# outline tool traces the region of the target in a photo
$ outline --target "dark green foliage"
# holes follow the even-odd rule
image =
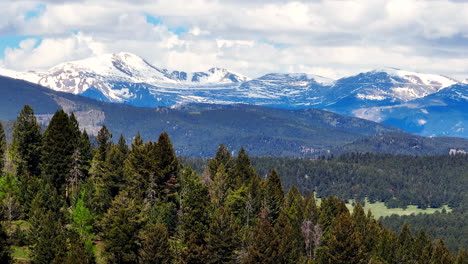
[[[77,138],[73,138],[76,136],[76,132],[72,126],[69,116],[62,110],[58,110],[53,116],[44,134],[43,140],[42,157],[42,174],[44,179],[55,187],[59,192],[59,194],[64,194],[65,190],[65,184],[71,168],[72,162],[72,156],[76,147]]]
[[[248,264],[254,264],[259,263],[270,264],[274,264],[278,263],[279,255],[278,248],[279,250],[279,239],[269,221],[265,218],[261,218],[258,222],[253,232],[252,240],[248,248],[245,256],[241,263]]]
[[[102,235],[105,247],[104,248],[106,258],[109,263],[137,263],[138,257],[138,247],[137,243],[138,235],[138,231],[141,227],[142,221],[139,208],[135,200],[129,197],[127,193],[121,192],[112,202],[110,209],[106,213],[101,221]]]
[[[85,242],[81,236],[73,230],[69,230],[66,235],[67,237],[67,253],[63,259],[63,263],[72,264],[92,264],[96,263],[95,258],[92,251],[87,247]]]
[[[324,263],[323,260],[326,259],[331,263],[336,264],[355,264],[363,262],[364,258],[362,244],[362,236],[356,231],[356,225],[348,213],[341,213],[334,221],[324,247],[326,248],[323,253],[327,257],[321,256],[320,258],[322,261],[318,263]]]
[[[233,170],[232,174],[233,174],[232,180],[233,178],[232,186],[238,187],[243,184],[247,184],[248,185],[256,175],[255,169],[252,167],[251,163],[250,158],[243,147],[239,150],[238,156],[235,158]]]
[[[139,236],[139,240],[138,263],[145,264],[170,264],[174,258],[173,254],[170,247],[169,240],[169,235],[167,230],[165,226],[161,224],[149,224],[140,232]]]
[[[233,161],[230,152],[227,147],[223,144],[221,144],[218,149],[214,158],[210,160],[207,166],[211,179],[213,179],[217,172],[220,165],[223,164],[227,172],[231,169]]]
[[[433,248],[431,258],[429,263],[432,264],[449,264],[454,262],[453,257],[450,251],[442,240],[437,240]]]
[[[11,150],[14,163],[18,166],[18,174],[22,174],[26,178],[39,175],[39,169],[41,150],[40,151],[41,143],[41,139],[40,126],[37,122],[33,109],[29,105],[25,105],[13,126],[13,138],[10,150]]]
[[[403,263],[409,263],[413,261],[414,261],[415,257],[414,250],[413,245],[414,247],[414,239],[408,225],[404,224],[398,238],[398,249],[396,253],[396,257],[398,262]]]
[[[336,218],[340,215],[345,213],[349,213],[344,203],[333,196],[334,197],[327,197],[323,199],[320,208],[319,222],[322,226],[324,231],[327,232],[328,230],[331,226],[335,218]]]
[[[79,139],[78,146],[79,151],[81,156],[80,158],[82,166],[82,170],[84,178],[85,179],[89,176],[88,173],[91,167],[91,162],[93,158],[93,149],[88,135],[85,129],[81,134]]]
[[[156,182],[157,186],[161,186],[157,192],[160,199],[164,199],[171,202],[177,202],[176,199],[179,189],[179,184],[177,176],[179,170],[181,166],[169,137],[167,133],[164,132],[160,134],[154,153],[156,160],[157,167],[156,168],[157,173],[158,173]]]
[[[208,210],[209,202],[209,194],[208,189],[205,185],[201,183],[197,175],[190,168],[186,168],[182,177],[183,183],[181,197],[181,207],[182,213],[180,226],[182,235],[182,240],[185,246],[182,252],[183,259],[187,263],[206,263],[208,259],[208,252],[206,242],[206,235],[209,227],[210,219]]]
[[[5,231],[4,226],[1,222],[0,225],[0,263],[4,263],[6,264],[13,263],[13,260],[11,256],[11,250],[8,236],[6,232]]]
[[[464,249],[460,249],[458,253],[457,257],[455,261],[455,264],[468,264],[468,250]]]
[[[96,139],[98,144],[97,159],[104,162],[107,156],[107,152],[111,144],[110,140],[112,137],[112,135],[106,126],[102,126],[102,127],[99,131]]]
[[[265,183],[264,190],[265,200],[268,211],[268,215],[270,219],[270,221],[274,224],[279,215],[281,206],[282,206],[284,198],[284,192],[282,184],[279,176],[275,169],[273,169],[267,178]]]
[[[208,257],[208,263],[236,263],[236,254],[242,244],[240,244],[239,227],[235,221],[235,217],[231,213],[227,207],[218,207],[215,212],[210,223],[206,239],[207,243]]]

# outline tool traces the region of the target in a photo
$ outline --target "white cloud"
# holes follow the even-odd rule
[[[12,32],[17,35],[29,35],[44,38],[40,44],[26,39],[19,48],[6,49],[2,65],[17,69],[35,69],[49,67],[60,62],[106,52],[130,51],[144,57],[157,66],[189,70],[204,70],[213,66],[226,67],[253,77],[269,72],[284,72],[300,71],[333,77],[337,77],[382,66],[392,66],[413,70],[443,73],[460,78],[464,75],[468,76],[468,55],[466,51],[468,40],[468,3],[451,1],[396,0],[298,1],[180,0],[113,0],[104,2],[87,0],[62,2],[57,0],[40,1],[47,6],[40,15],[25,21],[24,14],[36,6],[38,1],[17,1],[7,0],[0,5],[7,15],[0,17],[0,32]],[[146,14],[162,19],[162,25],[153,25],[146,22]],[[175,34],[173,28],[185,28],[185,33]]]

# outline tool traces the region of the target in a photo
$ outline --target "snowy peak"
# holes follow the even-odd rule
[[[213,84],[220,83],[218,84],[235,83],[239,83],[244,82],[250,80],[249,78],[239,74],[231,72],[226,69],[222,68],[212,68],[207,71],[203,72],[199,72],[189,73],[181,71],[174,71],[170,73],[168,70],[164,70],[169,78],[187,84]]]

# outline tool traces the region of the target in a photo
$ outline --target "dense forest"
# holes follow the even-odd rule
[[[80,131],[78,122],[73,114],[69,115],[62,110],[56,112],[46,129],[42,132],[31,107],[25,105],[13,126],[13,141],[7,146],[3,127],[0,125],[0,168],[3,174],[0,180],[1,221],[0,230],[0,263],[141,263],[383,263],[468,263],[468,251],[461,249],[457,252],[451,251],[442,239],[431,240],[423,229],[413,233],[408,225],[400,225],[397,232],[386,228],[358,203],[351,213],[336,196],[323,196],[318,207],[312,191],[322,192],[311,185],[293,185],[303,183],[291,181],[286,184],[274,168],[281,164],[271,163],[267,174],[256,172],[251,159],[242,148],[234,158],[224,144],[220,146],[214,158],[209,160],[204,171],[199,173],[187,166],[183,166],[175,151],[167,133],[163,132],[156,142],[145,142],[138,133],[129,146],[122,135],[113,144],[111,132],[103,125],[96,138],[97,143],[94,147],[85,131]],[[457,197],[446,201],[456,203]]]

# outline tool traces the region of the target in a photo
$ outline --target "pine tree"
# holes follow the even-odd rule
[[[34,263],[61,263],[66,254],[66,243],[65,232],[63,224],[64,217],[61,212],[62,212],[63,202],[60,200],[55,188],[50,184],[45,184],[43,188],[37,194],[31,205],[29,221],[31,225],[29,232],[29,239],[31,243],[32,257]]]
[[[348,213],[341,213],[334,221],[331,227],[325,246],[325,255],[327,260],[335,264],[356,264],[360,263],[364,260],[361,235],[356,230],[356,226],[353,220]]]
[[[111,204],[112,200],[111,185],[110,176],[111,172],[108,164],[104,161],[100,161],[98,158],[99,153],[95,155],[97,156],[92,160],[92,166],[90,172],[90,176],[87,180],[85,186],[85,201],[88,205],[93,214],[99,217],[103,215],[107,211]]]
[[[91,162],[93,158],[93,148],[86,130],[84,130],[81,134],[78,143],[78,148],[80,152],[81,157],[80,158],[82,166],[81,165],[82,169],[83,179],[85,180],[87,179],[89,175],[89,171],[91,168]]]
[[[235,219],[227,207],[219,207],[215,212],[209,226],[207,237],[208,263],[236,263],[236,252],[240,247],[239,226],[235,223]]]
[[[39,175],[40,171],[39,166],[40,162],[41,150],[40,151],[42,137],[41,139],[40,125],[38,124],[32,108],[28,105],[25,105],[13,126],[13,141],[10,150],[15,164],[18,168],[18,175],[28,178]]]
[[[232,166],[233,161],[230,153],[227,147],[223,144],[221,144],[218,149],[217,154],[216,152],[215,158],[211,159],[208,164],[208,169],[211,179],[213,179],[217,171],[220,164],[223,164],[227,172],[230,173]]]
[[[72,137],[68,140],[72,141],[73,146],[74,144],[75,149],[79,147],[79,141],[81,137],[81,132],[79,127],[79,123],[74,113],[71,113],[69,117],[71,129],[72,133],[71,132]]]
[[[278,263],[279,255],[278,251],[279,247],[279,240],[273,228],[268,220],[263,216],[258,222],[253,232],[252,236],[252,240],[248,248],[245,256],[241,263],[248,264],[254,264],[258,263],[267,264],[274,264]]]
[[[181,211],[182,211],[180,228],[182,236],[182,241],[185,247],[182,252],[182,256],[184,263],[206,263],[208,260],[208,252],[206,242],[206,235],[210,221],[208,209],[209,205],[209,193],[207,187],[201,183],[199,177],[188,167],[183,173],[183,186],[181,196]]]
[[[388,263],[397,263],[396,253],[398,249],[398,239],[397,235],[393,232],[387,229],[382,228],[379,233],[377,243],[374,248],[374,254],[376,257],[385,261]]]
[[[218,170],[215,176],[211,185],[210,192],[211,201],[214,207],[218,207],[223,205],[226,199],[228,192],[229,187],[228,185],[227,178],[228,176],[225,168],[223,164],[221,164],[218,168]]]
[[[335,219],[338,216],[344,213],[349,213],[344,202],[338,200],[338,198],[334,196],[329,196],[331,197],[327,197],[323,198],[320,207],[319,223],[320,223],[323,229],[324,233],[328,233],[328,231],[332,224]]]
[[[108,151],[111,144],[110,140],[112,137],[112,135],[106,126],[102,126],[102,127],[99,131],[96,139],[98,144],[97,159],[100,161],[105,161],[105,160],[107,156],[107,151]]]
[[[243,147],[240,148],[238,155],[235,160],[230,185],[234,188],[238,188],[243,184],[249,184],[252,178],[256,176],[256,174],[255,170],[252,166],[251,163],[250,158]]]
[[[459,250],[457,257],[455,261],[455,264],[468,264],[468,250],[462,248],[462,249]]]
[[[274,224],[279,215],[281,206],[282,206],[284,198],[284,192],[282,184],[279,176],[275,169],[273,169],[270,174],[269,174],[265,183],[264,190],[264,195],[266,203],[268,210],[268,214],[270,218],[270,221]]]
[[[417,259],[417,263],[429,263],[431,254],[432,252],[432,245],[431,241],[424,231],[424,229],[421,229],[418,235],[415,240],[413,248],[414,254],[415,255]]]
[[[38,124],[32,108],[28,105],[25,105],[13,126],[13,140],[9,150],[13,163],[16,167],[16,176],[18,180],[19,192],[18,200],[23,206],[24,211],[28,213],[31,201],[34,199],[37,185],[33,183],[40,174],[41,146],[42,142],[42,138],[40,130],[40,125]]]
[[[139,263],[144,264],[169,264],[173,262],[174,257],[170,247],[169,240],[169,235],[166,227],[162,224],[149,224],[140,232],[139,237],[140,244],[138,253],[138,257]]]
[[[3,171],[5,164],[5,154],[7,146],[5,134],[3,126],[1,122],[0,123],[0,175],[3,175]]]
[[[295,221],[295,219],[291,219],[285,211],[286,210],[282,210],[274,227],[279,240],[278,251],[278,263],[299,263],[303,256],[303,252],[304,248],[303,245],[304,241],[301,235],[299,227],[295,227],[290,223]]]
[[[450,251],[442,240],[437,240],[434,246],[432,251],[432,255],[429,263],[432,264],[448,264],[453,263],[454,260],[452,255]]]
[[[167,133],[164,132],[160,134],[155,150],[155,154],[157,167],[155,174],[158,173],[157,185],[160,186],[160,190],[158,190],[158,194],[160,194],[162,199],[172,202],[176,203],[177,199],[176,197],[179,191],[178,178],[177,178],[180,167],[180,163],[175,153],[173,146]]]
[[[138,259],[138,255],[137,236],[142,224],[142,220],[138,206],[135,200],[130,198],[126,192],[121,192],[112,202],[110,209],[106,213],[103,218],[100,225],[102,229],[102,235],[104,242],[104,250],[106,258],[109,263],[137,263]]]
[[[118,141],[117,145],[120,151],[120,152],[124,154],[124,156],[127,156],[129,152],[129,149],[126,141],[123,135],[121,134]]]
[[[414,250],[413,245],[414,247],[414,239],[408,225],[404,224],[398,238],[398,249],[396,253],[398,261],[401,263],[409,263],[415,260]]]
[[[0,263],[4,263],[6,264],[13,263],[13,260],[11,256],[11,252],[9,240],[8,236],[4,229],[4,225],[0,222]]]
[[[71,170],[72,156],[75,150],[74,140],[71,140],[75,135],[68,115],[62,110],[58,110],[52,118],[44,134],[42,153],[42,173],[44,178],[48,182],[52,183],[54,187],[58,190],[60,195],[65,194],[65,185],[67,176]]]
[[[96,263],[96,261],[93,253],[81,236],[74,230],[70,230],[66,232],[67,238],[67,252],[63,259],[63,263],[72,264],[92,264]]]

